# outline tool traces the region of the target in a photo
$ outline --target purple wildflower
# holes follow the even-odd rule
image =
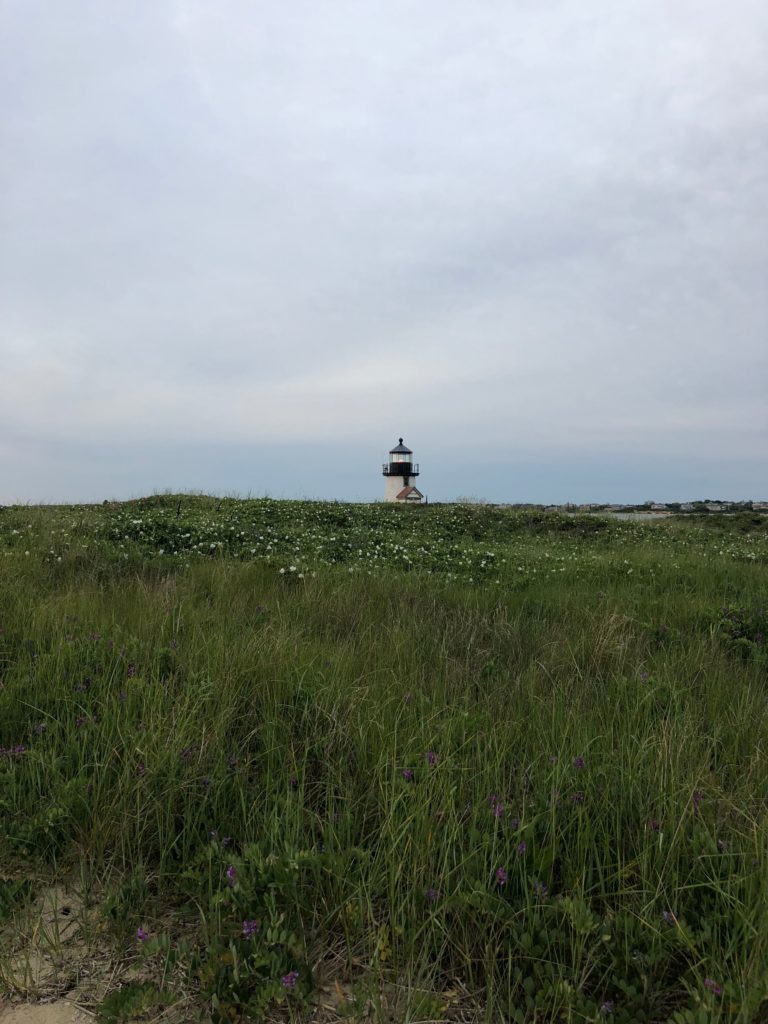
[[[704,798],[703,793],[697,790],[693,793],[692,798],[694,813],[698,812],[700,806]]]
[[[655,819],[650,819],[648,823],[648,827],[650,831],[657,833],[661,831],[661,825],[659,820]]]
[[[723,990],[721,985],[720,985],[712,979],[706,978],[704,981],[704,987],[718,996],[721,995]]]
[[[299,971],[294,970],[281,977],[281,983],[284,988],[291,989],[295,987],[299,977]]]
[[[139,777],[143,777],[146,773],[146,768],[143,763],[139,763],[137,767],[137,773]]]
[[[573,803],[578,804],[583,804],[585,800],[585,795],[582,791],[577,791],[572,795],[572,799]]]
[[[500,801],[492,805],[492,811],[493,817],[497,819],[504,815],[504,806]]]
[[[506,884],[508,880],[508,875],[504,867],[499,866],[496,871],[495,876],[496,880],[499,885],[502,886]]]
[[[440,894],[438,889],[430,888],[425,891],[425,897],[427,902],[434,903],[438,901]]]
[[[230,887],[234,887],[237,881],[237,868],[233,865],[229,865],[226,872],[227,882]]]
[[[260,926],[257,920],[244,920],[242,924],[242,936],[246,938],[252,938],[259,930]]]
[[[291,789],[297,789],[299,785],[299,779],[294,775],[289,779],[289,784]]]
[[[20,757],[25,753],[26,749],[23,744],[18,744],[9,748],[0,747],[0,758],[6,758],[8,759]]]
[[[141,926],[137,928],[136,936],[136,940],[143,943],[149,939],[149,933]]]
[[[514,817],[509,820],[509,826],[512,831],[516,831],[519,828],[520,822],[519,818]]]
[[[538,881],[534,881],[533,886],[533,891],[536,896],[543,898],[549,895],[549,891],[548,887],[544,882]]]
[[[228,836],[222,838],[221,844],[224,849],[233,847],[233,838]]]
[[[429,751],[426,755],[426,760],[429,765],[434,765],[438,762],[438,757],[437,753],[433,751]]]
[[[135,677],[137,673],[137,669],[135,663],[129,663],[127,667],[127,676],[130,678]]]
[[[408,768],[403,770],[401,774],[405,781],[410,782],[414,780],[414,774],[413,770]]]
[[[87,721],[87,717],[83,716],[78,716],[75,721],[75,725],[77,729],[81,729],[85,725]]]
[[[38,722],[34,727],[34,731],[37,735],[41,735],[45,731],[47,727],[46,723],[42,722]]]
[[[517,848],[517,854],[520,856],[525,856],[527,849],[527,843],[523,840],[518,843]]]
[[[580,770],[585,768],[585,760],[582,756],[578,756],[574,758],[572,763],[574,768]]]
[[[607,1000],[602,1003],[600,1007],[600,1014],[605,1017],[612,1015],[615,1007],[613,1001]]]

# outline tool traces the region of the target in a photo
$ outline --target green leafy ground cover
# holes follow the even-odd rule
[[[80,953],[109,950],[113,981],[92,1003],[101,1020],[156,1019],[184,999],[184,1014],[225,1019],[754,1022],[768,1019],[767,731],[768,531],[765,518],[749,515],[643,524],[464,506],[396,507],[159,496],[116,506],[0,509],[0,992],[35,995],[28,955],[40,895],[54,882],[76,890]],[[47,929],[48,958],[73,958]]]

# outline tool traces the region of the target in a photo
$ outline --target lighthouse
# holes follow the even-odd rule
[[[389,453],[389,461],[383,464],[383,475],[385,479],[385,488],[384,501],[412,504],[423,502],[423,494],[415,487],[415,479],[419,474],[419,465],[412,460],[413,451],[405,446],[401,436],[398,443]]]

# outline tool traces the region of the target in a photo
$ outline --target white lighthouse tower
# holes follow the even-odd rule
[[[397,444],[389,453],[389,461],[383,465],[383,475],[385,479],[385,501],[411,504],[423,502],[423,494],[415,487],[415,479],[419,474],[419,465],[412,461],[412,451],[404,445],[402,436]]]

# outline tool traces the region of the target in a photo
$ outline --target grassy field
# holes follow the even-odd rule
[[[750,515],[633,523],[464,506],[396,507],[161,496],[121,505],[0,509],[0,993],[23,999],[71,990],[101,1020],[477,1021],[756,1022],[768,1019],[768,519]]]

